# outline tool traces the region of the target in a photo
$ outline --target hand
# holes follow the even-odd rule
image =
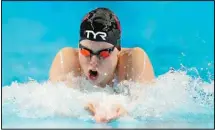
[[[91,113],[95,120],[95,121],[99,123],[99,122],[106,123],[118,118],[123,115],[126,115],[127,113],[125,109],[124,110],[123,106],[118,104],[114,105],[115,109],[114,111],[107,115],[101,115],[98,113],[97,112],[95,107],[96,106],[91,103],[89,103],[85,108]]]

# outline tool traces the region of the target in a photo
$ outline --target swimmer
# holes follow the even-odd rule
[[[52,63],[50,70],[49,78],[51,82],[63,81],[67,80],[67,76],[72,72],[74,76],[85,76],[91,83],[95,85],[103,88],[107,85],[113,87],[114,83],[115,82],[119,83],[126,80],[132,81],[140,83],[149,83],[155,78],[153,68],[149,58],[144,50],[138,47],[130,48],[121,48],[121,31],[120,22],[117,16],[110,10],[106,8],[98,8],[89,12],[83,19],[80,26],[80,38],[77,49],[69,47],[62,48],[56,55]],[[94,103],[90,103],[85,106],[91,113],[97,122],[108,122],[121,116],[126,114],[126,110],[120,105],[116,105],[117,109],[110,118],[100,117],[96,114],[95,107]]]

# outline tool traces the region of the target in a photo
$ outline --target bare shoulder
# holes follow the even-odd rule
[[[76,60],[78,57],[78,50],[74,48],[70,47],[65,47],[60,50],[59,51],[55,57],[55,58],[59,64],[60,63],[63,62],[65,66],[66,65],[70,63],[68,62],[76,61]]]
[[[135,81],[143,82],[152,80],[154,78],[154,74],[153,67],[149,58],[145,51],[141,48],[139,47],[136,47],[132,48],[122,48],[122,49],[119,53],[119,57],[117,71],[118,69],[118,74],[120,81],[125,80],[129,80],[131,79]]]
[[[61,52],[70,54],[73,53],[78,53],[78,49],[70,47],[66,47],[62,48],[58,53]]]
[[[128,54],[133,52],[138,53],[147,53],[144,51],[145,50],[139,47],[135,47],[133,48],[122,48],[120,52],[119,51],[119,55],[121,55]]]
[[[80,68],[78,57],[78,49],[75,49],[71,47],[65,47],[58,51],[58,52],[54,58],[52,62],[52,64],[50,70],[50,74],[49,76],[51,80],[58,80],[66,75],[71,72],[74,72],[75,76],[77,74],[79,74]]]

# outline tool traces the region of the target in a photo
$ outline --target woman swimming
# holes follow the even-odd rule
[[[106,85],[113,86],[115,80],[116,78],[118,83],[125,80],[129,80],[141,83],[146,83],[150,82],[155,78],[154,73],[152,65],[147,55],[144,50],[138,47],[132,48],[121,48],[121,29],[119,20],[117,16],[110,10],[106,8],[97,8],[97,9],[90,11],[83,19],[81,23],[80,30],[80,39],[78,44],[79,48],[77,49],[69,47],[65,47],[58,52],[53,61],[52,65],[50,69],[50,80],[54,82],[66,80],[67,75],[72,72],[74,76],[79,76],[84,75],[92,83],[100,87],[105,87]],[[95,118],[97,122],[107,122],[120,116],[126,113],[125,109],[120,105],[116,105],[117,108],[112,117],[107,118],[96,115],[95,106],[92,102],[86,105],[87,108]]]

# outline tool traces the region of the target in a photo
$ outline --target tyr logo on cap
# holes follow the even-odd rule
[[[87,33],[87,38],[90,38],[90,34],[94,35],[93,36],[93,39],[97,39],[98,34],[103,40],[106,40],[107,34],[104,32],[95,32],[97,33],[93,32],[95,31],[89,30],[84,31]]]

